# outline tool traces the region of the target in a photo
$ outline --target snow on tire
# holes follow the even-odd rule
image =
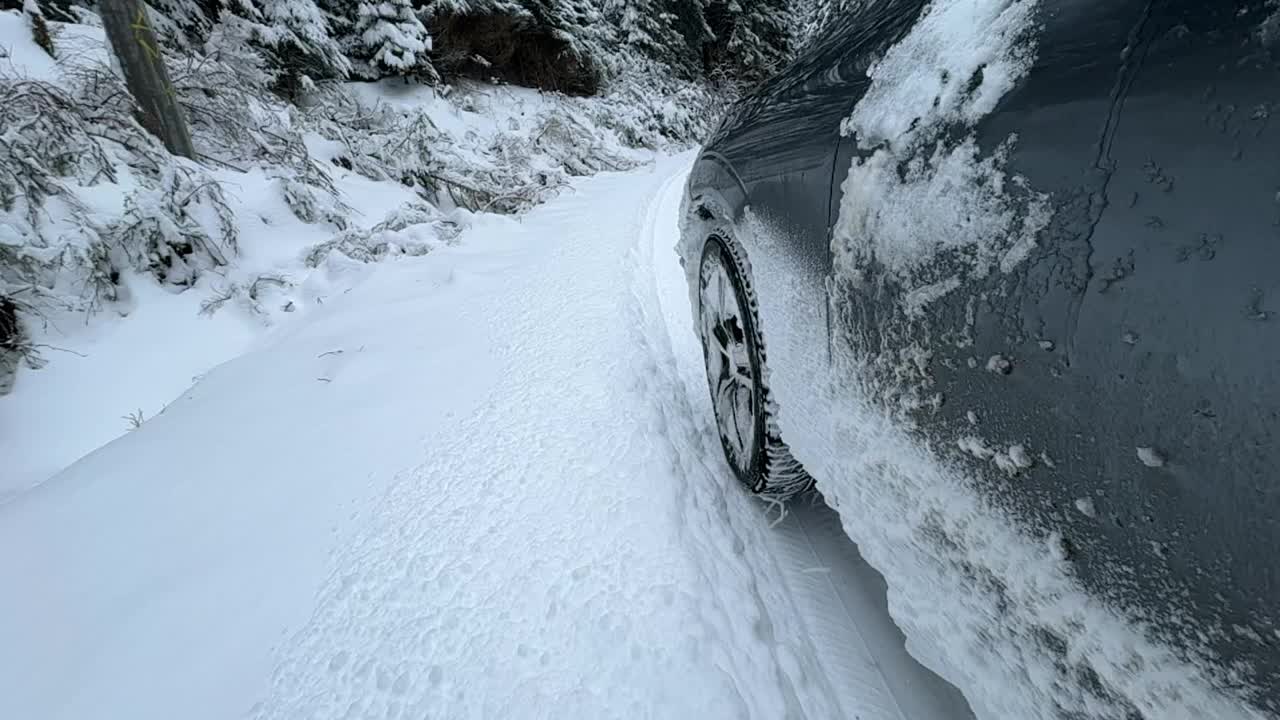
[[[715,419],[726,458],[739,480],[753,492],[771,498],[786,499],[810,487],[813,480],[793,456],[783,440],[776,420],[777,409],[768,390],[765,345],[760,329],[757,301],[749,281],[750,270],[742,251],[726,231],[708,235],[703,245],[696,277],[697,319]]]

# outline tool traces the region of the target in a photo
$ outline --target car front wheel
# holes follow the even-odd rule
[[[771,412],[769,391],[764,381],[764,347],[753,302],[746,281],[745,263],[733,243],[713,235],[707,240],[702,254],[698,279],[699,328],[716,426],[727,461],[740,481],[754,493],[781,498],[789,497],[811,486],[812,480],[791,454],[781,437]]]

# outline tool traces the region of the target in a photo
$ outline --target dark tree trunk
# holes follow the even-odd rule
[[[164,64],[163,57],[158,41],[150,23],[144,3],[140,0],[100,0],[99,7],[106,33],[123,70],[128,87],[139,109],[141,122],[149,131],[161,139],[171,153],[193,159],[196,155],[181,106],[178,102]]]

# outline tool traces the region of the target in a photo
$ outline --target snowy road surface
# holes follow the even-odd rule
[[[774,529],[763,507],[736,487],[714,438],[682,272],[674,260],[675,222],[688,155],[637,172],[592,178],[521,221],[478,216],[457,245],[419,258],[372,266],[331,261],[328,278],[344,291],[280,329],[253,351],[214,370],[161,415],[0,509],[0,717],[147,720],[253,718],[964,718],[970,715],[960,695],[911,660],[885,609],[883,582],[858,557],[830,510],[801,503]]]

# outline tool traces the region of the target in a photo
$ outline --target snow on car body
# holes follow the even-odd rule
[[[999,717],[1250,717],[1280,710],[1280,567],[1266,549],[1280,544],[1280,496],[1275,479],[1280,377],[1272,315],[1280,246],[1280,134],[1270,117],[1280,100],[1280,66],[1267,2],[1036,2],[1032,0],[883,0],[850,12],[779,76],[737,106],[705,148],[689,179],[681,249],[698,313],[701,262],[709,237],[730,250],[751,317],[759,412],[769,427],[761,454],[795,456],[841,512],[846,529],[890,581],[892,609],[918,650],[964,691],[980,715]],[[773,491],[767,465],[738,468],[753,490]],[[704,332],[709,359],[720,351]]]

